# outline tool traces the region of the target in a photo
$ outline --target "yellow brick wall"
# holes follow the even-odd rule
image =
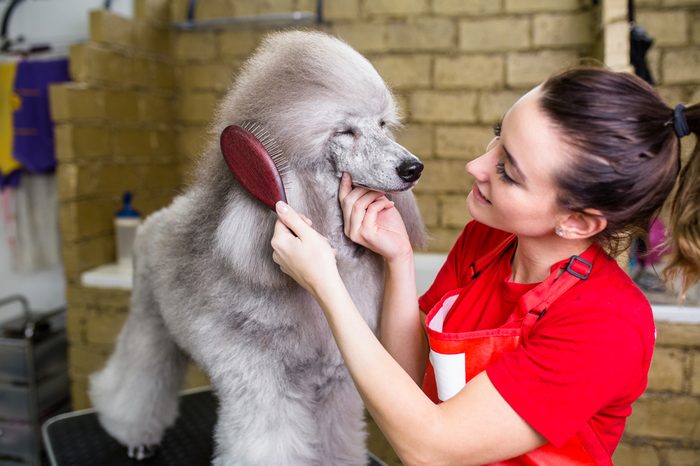
[[[128,292],[80,287],[80,272],[114,260],[113,213],[118,209],[120,193],[128,189],[135,193],[135,204],[145,215],[167,204],[192,171],[193,161],[202,147],[215,104],[228,87],[237,68],[269,29],[248,28],[182,32],[169,28],[166,23],[184,20],[189,0],[134,0],[135,19],[130,20],[105,12],[91,13],[90,42],[71,49],[71,70],[75,83],[53,87],[51,95],[56,131],[63,248],[68,285],[70,364],[75,408],[87,407],[86,376],[104,363],[128,311]],[[393,89],[407,123],[397,139],[422,159],[427,167],[415,193],[432,238],[428,250],[446,252],[468,218],[463,202],[471,183],[463,169],[466,162],[479,155],[492,136],[492,126],[518,97],[555,71],[591,56],[617,69],[626,69],[627,44],[626,0],[604,0],[598,9],[581,0],[326,0],[324,30],[343,38],[369,58]],[[700,440],[691,425],[700,399],[700,358],[695,355],[698,333],[665,325],[659,331],[662,345],[656,355],[649,394],[638,404],[615,464],[631,465],[699,464]],[[671,102],[699,101],[700,6],[698,0],[639,0],[639,20],[659,39],[649,58],[661,92]],[[314,0],[208,0],[199,2],[198,19],[314,9]],[[398,464],[396,456],[372,427],[371,447],[391,464]],[[193,369],[188,376],[188,386],[205,384],[207,378]],[[686,416],[680,426],[674,425],[675,410]],[[663,417],[663,429],[652,424]]]

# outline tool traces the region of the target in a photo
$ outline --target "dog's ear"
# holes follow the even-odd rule
[[[394,202],[396,207],[400,212],[405,224],[412,246],[414,250],[423,248],[426,245],[428,236],[414,196],[410,190],[398,193],[392,193],[389,197]]]

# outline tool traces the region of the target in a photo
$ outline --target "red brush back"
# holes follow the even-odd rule
[[[237,125],[232,125],[225,128],[221,134],[220,141],[221,150],[226,163],[232,174],[243,188],[252,196],[274,211],[277,200],[287,202],[284,186],[280,173],[270,152],[270,139],[265,139],[268,143],[268,147],[249,130]],[[275,144],[275,155],[279,157],[278,151]]]

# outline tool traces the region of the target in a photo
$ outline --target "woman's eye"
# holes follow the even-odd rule
[[[499,175],[500,179],[506,183],[511,184],[516,184],[518,183],[514,180],[506,173],[505,168],[505,162],[502,160],[496,163],[496,173]]]
[[[496,137],[500,137],[501,133],[501,128],[502,124],[499,120],[493,127],[493,132],[495,136]]]

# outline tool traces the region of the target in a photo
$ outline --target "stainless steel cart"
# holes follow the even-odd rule
[[[0,325],[0,464],[42,465],[41,423],[50,416],[67,410],[69,398],[65,326],[65,308],[57,309],[47,313],[37,314],[31,312],[26,298],[18,294],[0,299],[0,307],[20,304],[23,315]]]

